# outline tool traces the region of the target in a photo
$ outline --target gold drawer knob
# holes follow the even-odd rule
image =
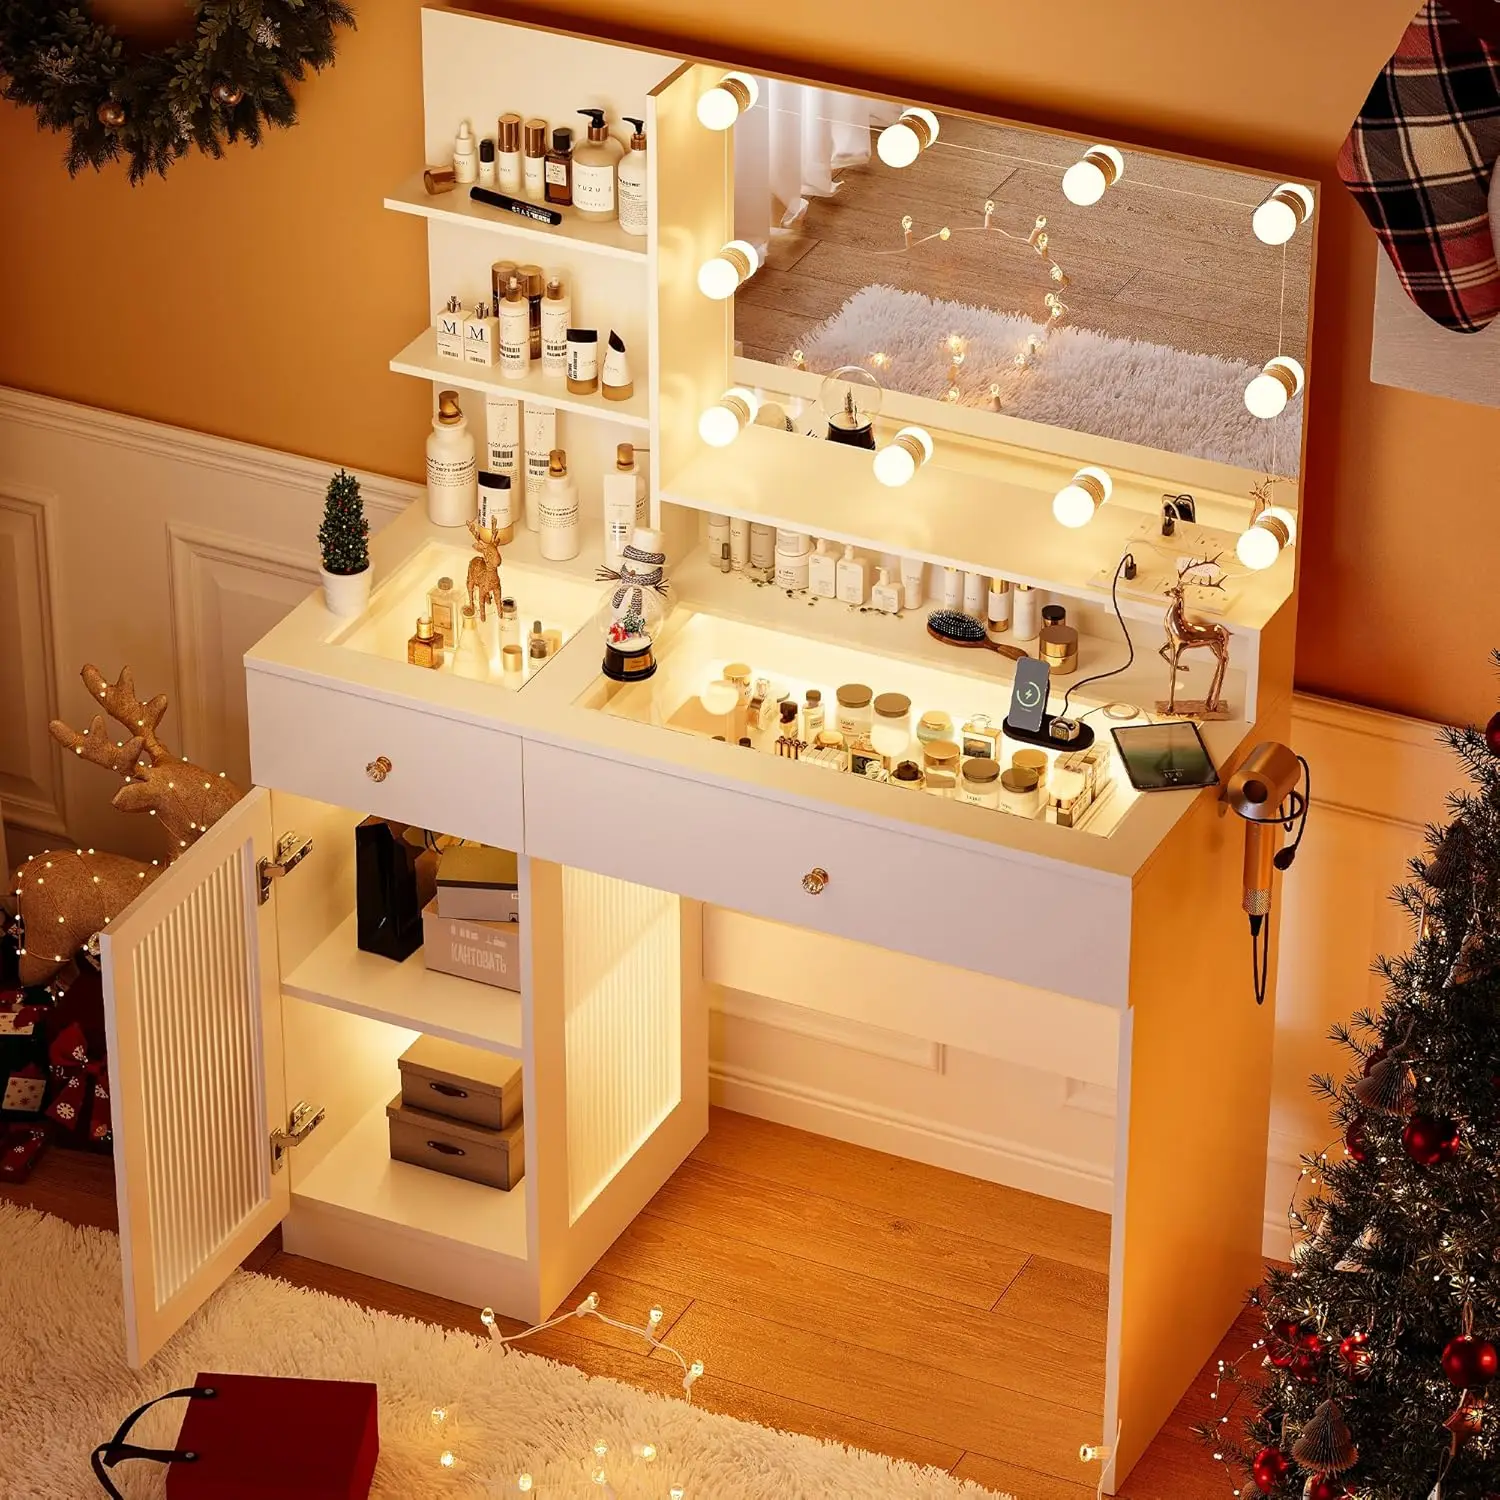
[[[816,867],[804,875],[802,879],[802,887],[808,894],[816,896],[822,893],[829,880],[828,872],[820,867]]]
[[[366,765],[366,775],[375,782],[383,782],[392,769],[392,761],[387,757],[382,755],[377,757]]]

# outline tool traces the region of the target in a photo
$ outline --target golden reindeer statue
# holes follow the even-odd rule
[[[1216,557],[1190,563],[1179,569],[1176,582],[1168,586],[1166,593],[1170,601],[1165,617],[1166,641],[1158,654],[1171,665],[1171,681],[1168,699],[1157,703],[1157,711],[1162,714],[1205,719],[1228,718],[1220,696],[1227,670],[1230,633],[1226,626],[1216,623],[1194,621],[1188,618],[1184,601],[1185,590],[1191,586],[1223,589],[1222,582],[1207,583],[1189,576],[1196,570],[1217,571]],[[1203,699],[1179,704],[1176,697],[1181,656],[1186,650],[1208,648],[1217,660],[1210,688]]]
[[[501,598],[499,524],[494,524],[487,531],[474,520],[469,520],[466,525],[473,539],[473,547],[480,555],[469,560],[466,581],[469,607],[475,607],[476,589],[478,592],[478,618],[481,623],[486,620],[486,604],[493,604],[498,613]]]

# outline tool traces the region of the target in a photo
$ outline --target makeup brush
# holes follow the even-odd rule
[[[963,648],[986,648],[1012,660],[1027,659],[1028,653],[1016,646],[994,642],[988,638],[983,626],[970,616],[954,610],[937,610],[928,615],[927,632],[934,638],[948,645]]]

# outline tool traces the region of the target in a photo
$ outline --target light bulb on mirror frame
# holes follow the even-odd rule
[[[749,74],[733,71],[725,74],[717,85],[705,91],[698,99],[696,109],[698,121],[706,128],[717,131],[727,130],[735,124],[740,115],[757,104],[759,91],[756,79]]]
[[[1305,378],[1304,370],[1298,361],[1288,356],[1277,356],[1266,363],[1261,372],[1248,383],[1245,390],[1245,405],[1252,415],[1265,420],[1274,418],[1282,413],[1290,400],[1302,391]]]
[[[873,461],[874,474],[878,481],[888,487],[897,487],[907,484],[915,475],[918,469],[929,461],[933,452],[933,443],[929,434],[921,427],[907,426],[898,430],[889,444],[877,451]]]
[[[1236,546],[1236,557],[1245,567],[1258,572],[1274,565],[1282,550],[1296,541],[1296,519],[1292,512],[1282,507],[1268,506],[1254,518],[1249,528],[1240,534]]]
[[[1092,206],[1100,201],[1108,188],[1123,176],[1125,168],[1124,159],[1119,150],[1109,145],[1096,144],[1089,147],[1082,158],[1067,169],[1062,178],[1062,190],[1068,201],[1078,206]]]
[[[881,161],[889,167],[900,169],[910,165],[939,137],[940,127],[937,117],[932,111],[918,107],[909,107],[904,109],[897,120],[883,129],[877,140],[877,153]]]
[[[712,300],[721,301],[733,296],[740,286],[760,268],[759,256],[754,246],[747,241],[734,240],[725,244],[717,255],[703,263],[698,273],[697,283],[701,293]]]
[[[1251,222],[1253,233],[1261,242],[1270,246],[1284,245],[1292,238],[1298,228],[1312,217],[1314,205],[1313,193],[1306,187],[1298,183],[1282,182],[1252,211]]]
[[[760,403],[754,393],[744,387],[735,387],[725,392],[718,403],[705,409],[699,418],[698,429],[700,438],[710,446],[725,447],[734,442],[742,430],[755,419]]]
[[[1055,519],[1061,524],[1071,529],[1077,529],[1089,523],[1099,509],[1109,498],[1112,492],[1112,480],[1107,471],[1095,466],[1086,466],[1075,473],[1070,483],[1057,492],[1054,498],[1052,508]]]

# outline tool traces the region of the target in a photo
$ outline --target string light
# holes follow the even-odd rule
[[[729,72],[724,75],[719,84],[705,91],[698,99],[696,109],[698,121],[710,130],[721,131],[731,128],[743,112],[755,106],[759,97],[758,83],[753,76],[740,72]]]
[[[924,108],[910,107],[903,111],[896,121],[883,129],[877,140],[877,153],[881,161],[890,167],[900,169],[911,165],[939,137],[940,127],[936,114]]]
[[[1095,144],[1089,147],[1082,158],[1067,169],[1062,178],[1062,191],[1069,202],[1077,206],[1092,206],[1100,201],[1108,188],[1124,175],[1125,166],[1122,154],[1115,147]]]

